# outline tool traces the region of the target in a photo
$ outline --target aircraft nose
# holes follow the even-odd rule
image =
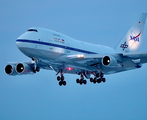
[[[16,43],[16,45],[19,49],[20,45],[19,40],[17,38]]]
[[[23,41],[24,40],[17,39],[16,41],[16,45],[21,51],[21,48],[27,47],[26,46]]]

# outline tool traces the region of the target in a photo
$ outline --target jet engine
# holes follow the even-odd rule
[[[34,73],[33,70],[28,64],[24,63],[18,63],[16,66],[16,72],[19,74],[29,74]]]
[[[31,68],[28,64],[24,63],[20,63],[16,64],[17,63],[13,64],[8,64],[5,68],[5,73],[7,73],[9,75],[20,75],[33,74],[34,72],[33,73],[33,68]]]
[[[9,75],[17,75],[18,74],[15,69],[16,64],[8,64],[5,68],[5,73]]]
[[[117,67],[118,65],[117,60],[112,56],[105,56],[104,58],[103,56],[102,63],[104,66],[113,67]]]

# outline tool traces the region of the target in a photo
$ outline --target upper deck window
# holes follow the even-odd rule
[[[37,29],[30,29],[27,31],[31,31],[38,32]]]

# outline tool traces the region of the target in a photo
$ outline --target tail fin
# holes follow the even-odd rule
[[[138,51],[140,46],[141,40],[142,37],[145,24],[147,13],[142,13],[141,15],[135,22],[131,27],[123,38],[115,48],[116,52],[123,53],[132,52],[136,52]]]

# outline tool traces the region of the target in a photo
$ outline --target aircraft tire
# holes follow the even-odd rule
[[[94,78],[93,83],[95,84],[97,82],[96,78]]]
[[[101,83],[101,79],[99,79],[101,78],[97,79],[97,83]]]
[[[81,86],[83,82],[83,81],[81,78],[80,83]]]
[[[75,82],[80,83],[80,80],[78,79],[75,80],[77,81]]]
[[[105,77],[104,79],[103,77],[102,80],[105,84],[106,80]]]
[[[59,86],[62,86],[63,82],[61,80],[59,83]]]
[[[93,82],[94,81],[93,78],[90,78],[90,82]]]
[[[61,80],[60,76],[58,76],[57,79],[59,82]]]
[[[39,72],[40,70],[40,68],[38,67],[36,67],[36,71]]]
[[[85,79],[83,82],[86,86],[87,82]]]
[[[103,72],[102,74],[101,72],[100,77],[103,78],[104,76]]]
[[[57,80],[60,81],[61,80],[60,76],[57,76]]]
[[[65,86],[66,85],[66,81],[63,81],[63,85]]]
[[[64,79],[64,76],[61,76],[61,81],[65,80]]]

